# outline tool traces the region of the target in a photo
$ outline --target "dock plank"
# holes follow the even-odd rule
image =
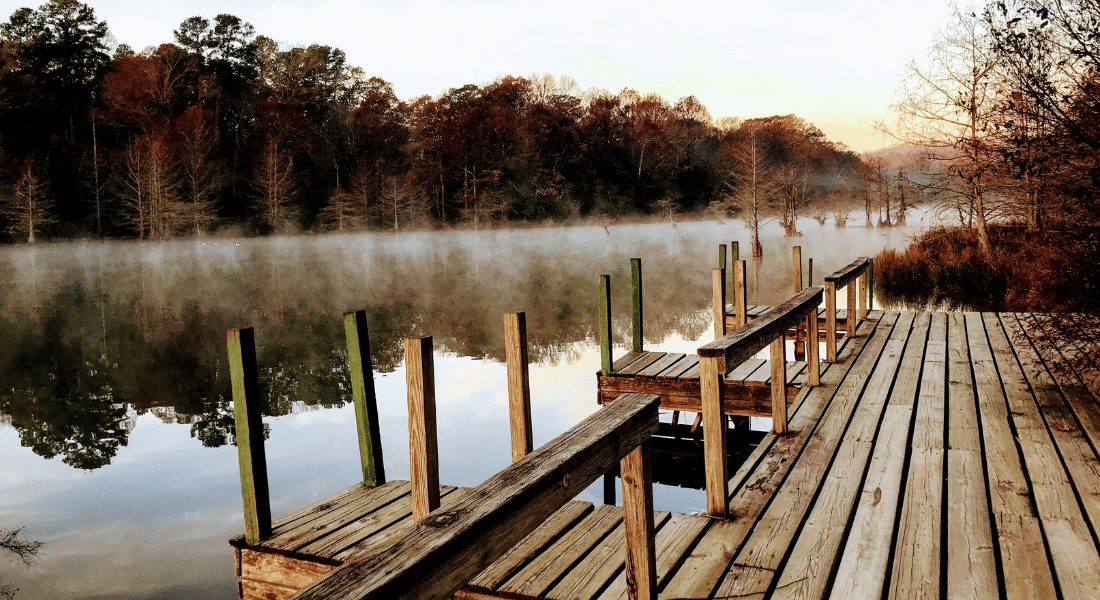
[[[651,378],[659,376],[663,372],[671,368],[677,363],[683,360],[687,355],[683,353],[667,353],[661,359],[635,374],[639,378]]]
[[[770,503],[735,558],[732,566],[721,582],[717,594],[724,597],[750,596],[766,593],[811,504],[820,487],[826,466],[831,464],[841,443],[841,437],[855,411],[861,394],[885,344],[875,344],[876,352],[862,352],[847,377],[836,387],[830,403],[788,474],[782,486],[775,493]],[[892,327],[889,336],[904,334],[903,328]]]
[[[938,448],[913,448],[910,461],[908,479],[898,525],[898,539],[895,549],[888,599],[938,599],[940,595],[940,534],[943,491],[942,487],[944,452]]]
[[[664,587],[673,571],[686,558],[689,550],[713,521],[705,516],[675,514],[655,535],[655,545],[657,557],[657,565],[658,589]],[[625,573],[620,572],[599,597],[600,600],[627,600],[627,590]]]
[[[607,536],[579,562],[546,594],[546,598],[556,600],[590,600],[598,595],[613,579],[616,574],[625,569],[625,525],[620,522],[611,533]],[[671,513],[657,510],[654,515],[655,535],[670,519]]]
[[[600,506],[570,529],[567,533],[537,556],[500,587],[499,591],[502,595],[518,597],[541,597],[613,529],[622,522],[622,511],[620,507],[608,506]]]
[[[558,540],[563,533],[569,530],[582,519],[591,513],[594,507],[591,503],[574,501],[567,504],[552,515],[538,528],[477,576],[464,591],[456,592],[455,600],[463,600],[472,591],[491,594],[521,569],[535,556],[539,555],[551,544]]]

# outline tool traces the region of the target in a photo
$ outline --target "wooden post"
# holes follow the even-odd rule
[[[505,336],[505,350],[506,354],[512,463],[520,461],[533,450],[530,383],[529,376],[529,360],[525,316],[524,312],[506,313],[503,317]]]
[[[794,287],[794,293],[797,294],[802,291],[802,271],[801,250],[801,246],[792,246],[792,276]],[[803,341],[801,338],[801,326],[795,325],[795,339],[794,343],[795,361],[799,360],[805,354]]]
[[[868,276],[868,310],[871,310],[873,306],[874,280],[874,274],[873,259],[869,259],[867,268]]]
[[[271,513],[258,380],[258,373],[253,328],[228,329],[227,342],[235,421],[244,516],[246,542],[250,545],[255,545],[271,535]]]
[[[631,600],[658,600],[657,591],[652,484],[652,472],[650,440],[646,439],[619,462],[622,474],[623,516],[626,547],[625,574],[627,585],[627,597]]]
[[[725,335],[725,299],[724,270],[719,268],[713,268],[712,273],[713,313],[714,323],[714,331],[716,339]]]
[[[600,275],[598,283],[600,329],[601,371],[604,376],[610,375],[612,369],[612,342],[611,319],[611,302],[610,275]]]
[[[836,284],[831,281],[826,281],[825,285],[826,315],[826,328],[825,332],[826,344],[826,362],[835,363],[837,359],[836,326]]]
[[[733,241],[730,246],[731,250],[731,260],[735,261],[739,260],[739,244],[737,241]]]
[[[642,270],[640,258],[631,258],[632,276],[632,313],[633,351],[638,352],[643,352],[643,314],[642,285]]]
[[[368,486],[377,486],[386,483],[376,395],[374,384],[369,336],[365,310],[344,313],[344,327],[347,346],[352,393],[357,425],[358,441],[364,484]]]
[[[807,286],[813,286],[813,259],[808,257],[807,261],[808,265],[807,272]]]
[[[868,301],[868,282],[869,272],[866,268],[858,278],[859,300],[859,316],[860,320],[866,319],[869,306]]]
[[[847,335],[854,338],[857,321],[857,283],[858,279],[853,279],[848,281],[846,286],[847,298],[847,318],[846,323]]]
[[[437,435],[435,404],[433,347],[431,336],[426,337],[405,339],[405,362],[408,393],[410,456],[410,475],[412,494],[413,520],[421,520],[440,506]]]
[[[725,370],[725,356],[700,357],[700,377],[704,446],[704,459],[707,505],[707,511],[712,517],[725,518],[728,513],[728,504],[727,489],[728,483],[725,420],[723,412],[722,381]]]
[[[802,291],[802,276],[801,253],[801,246],[792,246],[792,276],[794,287],[794,293],[796,294]]]
[[[721,304],[722,336],[726,331],[725,321],[726,299],[728,298],[726,277],[727,269],[727,260],[726,246],[720,243],[719,247],[718,268],[721,269],[721,286],[722,306]],[[716,318],[719,316],[716,314]]]
[[[734,263],[734,297],[735,313],[737,317],[737,327],[743,327],[747,321],[747,305],[746,282],[746,261],[737,259]]]
[[[781,334],[771,343],[769,360],[771,364],[771,388],[773,432],[779,435],[787,433],[787,408],[785,366],[785,337]]]
[[[726,251],[727,249],[725,244],[719,244],[718,264],[718,268],[725,269],[727,265],[726,259],[727,255]]]
[[[820,351],[818,339],[818,323],[817,310],[816,308],[810,312],[807,318],[807,326],[809,333],[807,341],[807,351],[808,385],[812,387],[820,386]]]

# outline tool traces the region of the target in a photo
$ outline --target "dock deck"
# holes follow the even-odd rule
[[[1100,522],[1100,405],[1079,376],[1053,368],[1049,355],[1041,358],[1027,337],[1031,315],[979,313],[873,313],[840,350],[837,363],[822,373],[820,387],[803,387],[791,407],[788,434],[769,434],[730,480],[730,520],[663,513],[655,514],[658,587],[662,598],[1099,598],[1100,586],[1097,528]],[[392,482],[377,488],[354,487],[274,522],[273,536],[252,549],[236,539],[242,597],[284,598],[368,546],[378,545],[410,524],[407,482]],[[622,509],[572,501],[454,596],[461,600],[494,598],[625,599]],[[298,570],[294,583],[259,580],[292,562]],[[463,491],[447,487],[443,505]]]

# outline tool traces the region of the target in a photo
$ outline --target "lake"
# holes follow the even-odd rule
[[[595,374],[599,367],[596,278],[611,274],[616,357],[630,340],[630,257],[643,261],[646,347],[687,353],[713,338],[709,312],[711,273],[719,244],[739,240],[748,259],[747,234],[739,222],[697,221],[599,227],[358,234],[245,239],[208,239],[163,242],[79,242],[0,248],[0,447],[3,493],[0,497],[0,528],[26,527],[22,537],[46,542],[32,566],[0,559],[0,582],[20,588],[16,599],[103,599],[237,598],[230,538],[243,531],[237,457],[233,437],[225,338],[227,328],[254,326],[263,395],[272,511],[277,516],[347,487],[361,476],[344,350],[341,313],[362,308],[368,313],[386,471],[390,480],[409,477],[403,337],[434,336],[441,483],[473,487],[510,463],[502,313],[525,310],[530,348],[533,428],[536,448],[596,411]],[[861,255],[903,245],[921,226],[911,217],[912,226],[884,229],[838,228],[803,219],[801,237],[785,237],[775,223],[763,231],[764,258],[748,261],[749,304],[776,304],[791,295],[790,258],[793,244],[814,261],[813,283]],[[704,492],[656,485],[655,508],[688,513],[704,509]],[[600,502],[598,483],[578,498]]]

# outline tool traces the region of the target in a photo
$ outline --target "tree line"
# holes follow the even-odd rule
[[[1100,226],[1100,101],[1100,4],[1085,0],[994,0],[980,7],[954,8],[953,19],[937,33],[927,57],[909,62],[894,107],[899,117],[893,133],[921,150],[925,165],[908,178],[928,196],[939,199],[938,210],[974,236],[978,250],[987,261],[1000,260],[990,234],[992,223],[1017,224],[1027,236],[1026,246],[1036,250],[1028,269],[1038,274],[1021,283],[1032,288],[1027,305],[1015,309],[1096,313],[1100,271],[1096,267],[1100,246],[1094,231]]]
[[[609,221],[623,216],[710,211],[717,217],[745,217],[755,231],[765,220],[779,219],[788,233],[797,233],[798,214],[832,212],[846,224],[849,207],[866,204],[868,167],[845,146],[828,141],[817,127],[793,115],[754,119],[714,119],[694,96],[670,102],[654,94],[581,89],[569,76],[503,77],[493,82],[450,89],[438,96],[399,100],[390,83],[348,63],[345,52],[332,46],[284,47],[234,15],[188,18],[173,32],[173,41],[137,53],[125,44],[113,45],[106,22],[97,20],[92,7],[74,0],[52,0],[37,9],[18,9],[0,29],[0,174],[4,229],[11,241],[88,236],[164,239],[231,227],[249,235],[299,230],[397,229],[465,223],[477,227],[502,221],[558,221],[588,217]]]

